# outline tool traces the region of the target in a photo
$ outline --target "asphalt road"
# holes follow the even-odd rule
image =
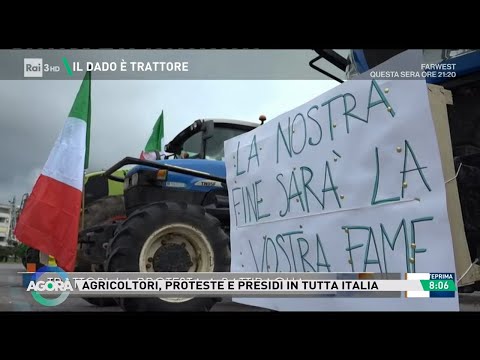
[[[17,273],[24,270],[21,264],[4,263],[0,263],[0,311],[31,311],[40,312],[51,311],[56,312],[60,311],[75,312],[118,312],[122,311],[118,306],[104,307],[99,307],[89,304],[84,299],[70,297],[63,303],[54,307],[46,307],[37,303],[32,297],[22,286],[21,275]],[[270,311],[265,309],[238,304],[228,300],[224,300],[213,307],[211,311],[216,312],[241,312],[264,311]],[[480,292],[476,292],[471,294],[460,294],[460,311],[472,311],[476,312],[480,311]]]

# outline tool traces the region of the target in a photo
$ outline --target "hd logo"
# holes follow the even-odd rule
[[[24,77],[43,77],[43,59],[41,58],[24,58]]]

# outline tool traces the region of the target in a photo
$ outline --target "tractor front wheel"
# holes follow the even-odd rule
[[[107,250],[107,271],[116,272],[226,272],[230,271],[230,261],[229,238],[222,229],[219,220],[205,212],[204,208],[186,203],[160,202],[143,207],[132,214],[118,229]],[[118,303],[125,311],[208,311],[219,300],[215,298],[120,298]]]

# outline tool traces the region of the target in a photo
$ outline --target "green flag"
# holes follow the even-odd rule
[[[155,124],[153,128],[152,133],[145,147],[145,152],[162,151],[163,149],[164,133],[163,114],[163,110],[160,116]]]
[[[87,71],[85,75],[77,95],[74,103],[69,114],[69,118],[77,118],[85,121],[87,125],[86,128],[86,139],[84,169],[87,169],[89,164],[89,152],[90,138],[91,116],[91,72]]]

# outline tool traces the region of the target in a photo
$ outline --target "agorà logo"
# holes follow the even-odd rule
[[[41,268],[33,274],[26,291],[31,292],[34,299],[43,306],[56,306],[62,303],[66,300],[73,288],[67,276],[67,273],[58,267],[45,266]],[[45,297],[41,294],[47,294],[54,291],[57,292],[61,292],[58,297],[53,298],[49,297]]]
[[[43,77],[43,59],[41,58],[24,58],[24,77]]]

